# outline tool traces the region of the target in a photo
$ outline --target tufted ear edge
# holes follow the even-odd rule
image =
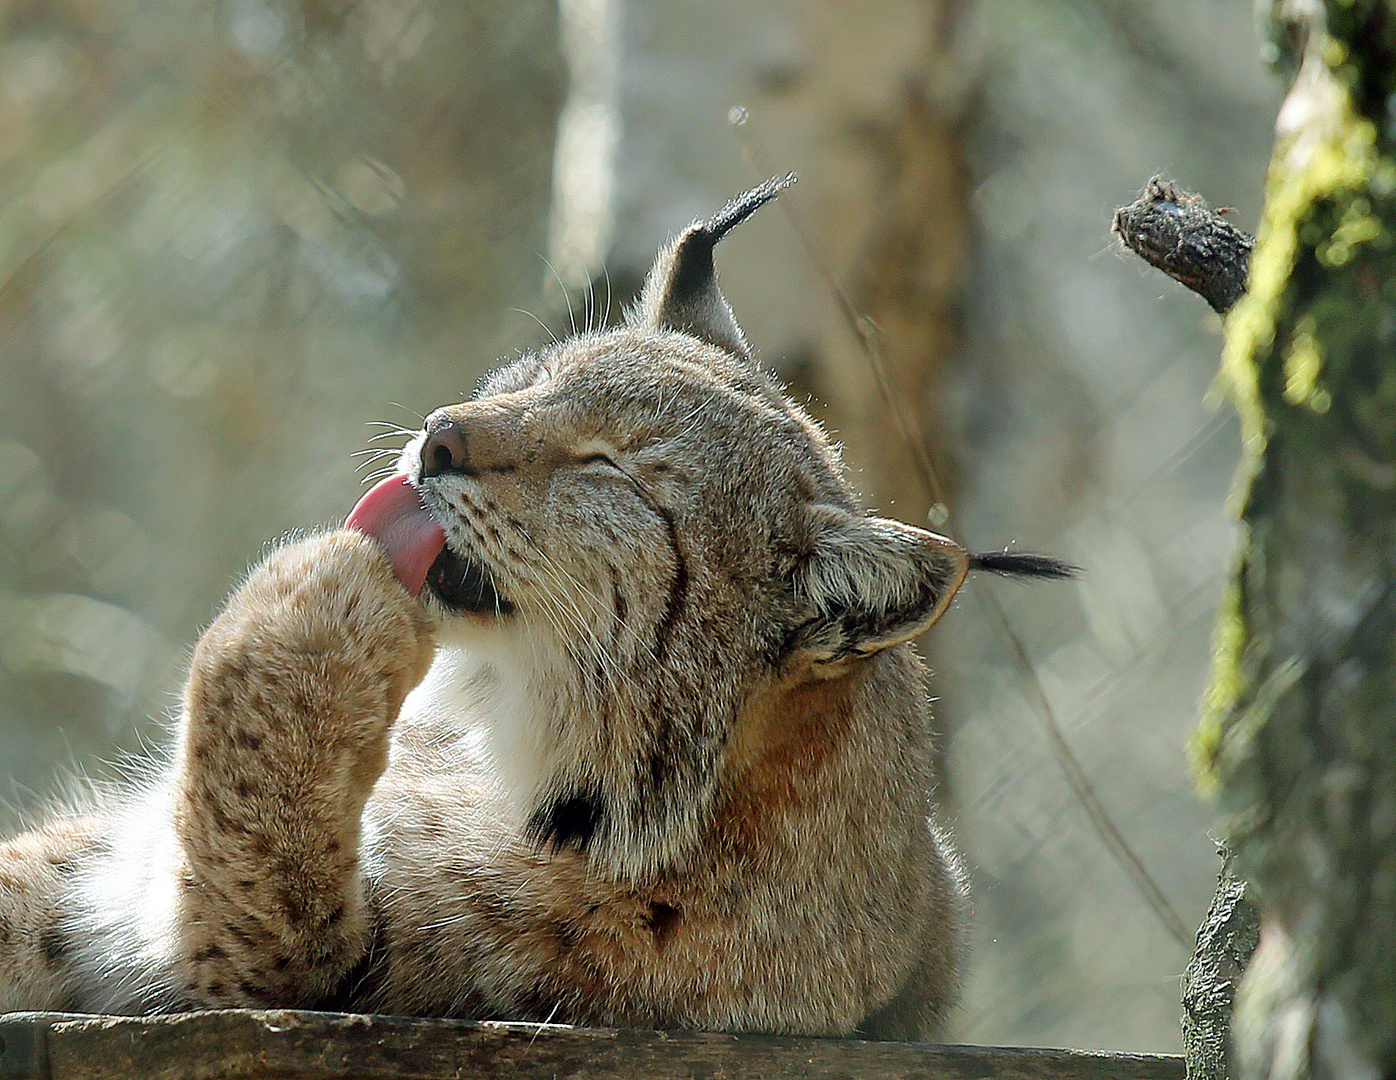
[[[831,505],[811,506],[815,532],[813,550],[797,574],[796,591],[812,614],[795,634],[788,653],[825,667],[866,656],[919,635],[942,615],[971,568],[971,556],[951,539],[889,519],[859,516]]]
[[[795,590],[808,615],[791,636],[784,655],[800,657],[831,676],[847,662],[914,638],[931,626],[943,614],[970,571],[984,571],[1013,578],[1068,579],[1079,573],[1076,567],[1049,556],[1016,552],[970,553],[949,538],[890,519],[861,516],[835,506],[822,504],[809,507],[814,544],[796,576]]]
[[[639,301],[629,320],[632,326],[643,329],[680,331],[689,334],[742,358],[750,358],[750,350],[728,303],[718,289],[712,250],[725,235],[797,179],[793,173],[773,178],[735,198],[708,220],[695,222],[661,250],[646,279]]]

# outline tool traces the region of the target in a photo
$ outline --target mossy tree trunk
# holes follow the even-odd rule
[[[1258,1077],[1396,1077],[1396,244],[1396,11],[1388,0],[1273,0],[1270,23],[1279,63],[1292,82],[1280,116],[1265,213],[1251,267],[1250,291],[1228,318],[1225,371],[1242,416],[1247,464],[1241,490],[1245,546],[1221,623],[1212,708],[1199,742],[1209,779],[1216,785],[1240,871],[1253,883],[1263,915],[1260,944],[1247,972],[1234,1021],[1237,1074]]]

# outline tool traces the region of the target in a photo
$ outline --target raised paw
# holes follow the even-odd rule
[[[384,547],[373,537],[346,528],[310,537],[273,551],[234,594],[194,651],[186,694],[174,815],[186,873],[180,898],[180,978],[191,1003],[203,1005],[309,1005],[331,990],[367,947],[369,931],[358,867],[363,808],[388,759],[389,731],[407,694],[424,675],[433,655],[433,618],[399,581]]]
[[[390,723],[407,692],[423,677],[433,655],[433,617],[426,608],[404,589],[380,543],[366,534],[344,529],[313,536],[274,550],[250,575],[197,645],[191,668],[189,701],[191,712],[209,706],[224,721],[235,719],[226,713],[260,713],[267,723],[278,717],[290,723],[358,727]]]

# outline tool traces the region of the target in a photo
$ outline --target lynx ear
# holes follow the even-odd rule
[[[771,179],[736,198],[707,221],[693,223],[661,251],[647,279],[631,323],[641,329],[682,331],[745,359],[751,353],[729,306],[717,287],[712,249],[727,233],[796,180],[793,173]]]
[[[815,548],[802,568],[796,587],[814,611],[814,616],[799,629],[791,651],[823,665],[868,655],[916,636],[938,619],[966,577],[971,562],[968,553],[948,538],[887,519],[857,516],[834,506],[812,507],[815,518]]]

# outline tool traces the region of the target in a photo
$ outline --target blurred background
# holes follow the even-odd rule
[[[1032,662],[1026,673],[978,591],[967,591],[928,637],[945,740],[944,802],[974,873],[974,956],[956,1041],[1179,1051],[1179,977],[1191,950],[1105,845],[1053,750],[1049,712],[1113,821],[1189,934],[1205,911],[1216,869],[1210,814],[1190,785],[1185,750],[1208,674],[1210,628],[1234,539],[1225,506],[1237,453],[1235,423],[1214,392],[1220,325],[1203,303],[1124,252],[1108,233],[1111,213],[1159,171],[1235,210],[1233,221],[1254,230],[1279,87],[1265,69],[1248,5],[1207,0],[664,0],[11,0],[0,2],[0,582],[0,825],[11,830],[78,772],[117,776],[123,757],[163,738],[188,648],[246,567],[279,535],[340,520],[363,488],[354,453],[385,425],[414,428],[429,409],[465,395],[493,363],[578,322],[620,312],[664,237],[769,174],[797,170],[799,184],[722,245],[721,281],[755,347],[841,441],[870,508],[956,530],[981,550],[1010,545],[1057,554],[1086,568],[1075,584],[988,585]]]

